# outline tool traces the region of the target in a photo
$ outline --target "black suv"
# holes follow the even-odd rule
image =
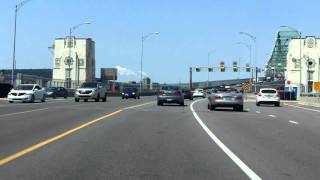
[[[127,99],[129,98],[140,99],[140,95],[138,89],[136,88],[127,88],[123,89],[123,90],[121,94],[122,95],[122,99],[126,98]]]

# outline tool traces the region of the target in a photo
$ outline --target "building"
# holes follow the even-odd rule
[[[101,68],[101,81],[117,80],[118,71],[117,68]]]
[[[95,81],[95,43],[92,39],[88,38],[77,38],[73,36],[72,37],[68,37],[64,38],[59,38],[55,39],[53,46],[54,55],[53,60],[53,75],[52,86],[62,86],[68,88],[74,88],[84,82]]]
[[[142,89],[145,90],[150,90],[151,89],[150,85],[151,87],[151,79],[149,77],[145,77],[144,79],[143,77],[142,85]]]
[[[305,93],[316,92],[313,88],[313,82],[320,82],[320,39],[312,36],[308,36],[304,38],[295,38],[290,41],[288,48],[287,61],[286,80],[286,84],[298,90],[298,94],[300,93]],[[300,92],[300,87],[302,88]],[[301,81],[301,87],[300,85]]]

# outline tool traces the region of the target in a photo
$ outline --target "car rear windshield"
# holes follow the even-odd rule
[[[84,83],[80,86],[83,88],[97,88],[97,83]]]
[[[263,90],[260,92],[264,93],[269,94],[275,94],[277,92],[274,90]]]
[[[137,89],[135,88],[125,88],[124,91],[137,91]]]
[[[32,90],[33,89],[33,85],[20,85],[15,88],[13,89],[18,90]]]
[[[175,90],[175,91],[180,89],[178,88],[180,87],[174,86],[166,86],[162,87],[162,90],[172,91]]]
[[[236,89],[230,88],[223,88],[219,89],[215,89],[214,92],[217,93],[231,93],[232,92],[239,93],[240,91]]]

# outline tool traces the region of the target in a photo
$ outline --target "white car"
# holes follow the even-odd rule
[[[205,94],[203,89],[195,89],[193,92],[193,97],[200,97],[205,98]]]
[[[17,101],[22,102],[33,102],[37,100],[41,100],[39,101],[44,102],[46,101],[46,91],[37,84],[22,84],[12,89],[8,94],[8,95],[7,99],[9,103],[12,103]]]
[[[280,106],[280,97],[277,90],[272,88],[264,88],[260,89],[259,93],[256,94],[256,105],[259,106],[261,105],[259,104],[274,104],[276,106]]]

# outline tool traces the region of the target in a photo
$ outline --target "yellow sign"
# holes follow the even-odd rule
[[[246,91],[251,91],[252,87],[252,84],[250,83],[244,83],[246,84],[242,84],[244,85],[242,86],[245,92]]]
[[[316,91],[320,91],[320,82],[314,82],[314,88]]]

